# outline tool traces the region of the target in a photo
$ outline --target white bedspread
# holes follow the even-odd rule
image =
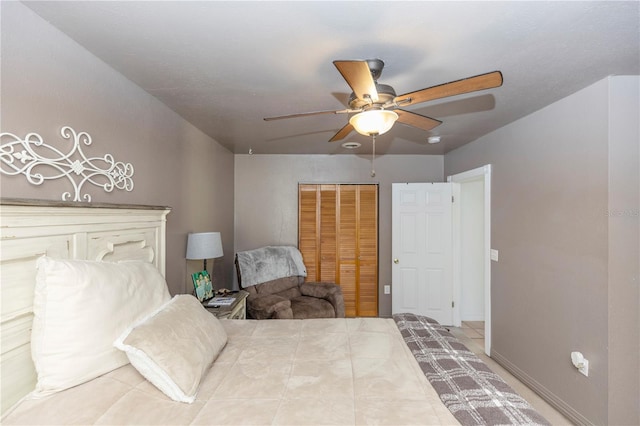
[[[245,321],[241,320],[222,320],[229,337],[228,343],[201,384],[196,401],[192,405],[171,401],[146,380],[129,364],[92,381],[44,399],[24,399],[2,420],[2,424],[115,424],[250,425],[352,425],[356,424],[413,425],[459,424],[442,403],[406,346],[392,319],[370,318],[341,319]]]

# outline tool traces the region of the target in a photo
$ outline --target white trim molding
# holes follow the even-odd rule
[[[24,175],[29,183],[35,185],[41,185],[44,181],[67,178],[73,187],[74,192],[64,192],[61,197],[63,201],[91,201],[91,196],[86,193],[82,194],[82,186],[87,183],[100,187],[106,192],[111,192],[115,188],[131,192],[134,186],[133,179],[134,169],[131,163],[116,161],[110,153],[100,157],[87,157],[82,150],[82,145],[90,146],[92,142],[91,136],[85,132],[77,132],[69,126],[63,126],[59,134],[65,139],[70,140],[73,144],[67,153],[45,143],[42,137],[36,133],[29,133],[22,139],[13,133],[0,133],[0,168],[0,173],[10,176]],[[5,143],[4,139],[11,139]]]
[[[484,348],[486,356],[491,356],[491,342],[492,338],[491,329],[491,180],[492,168],[490,164],[453,175],[447,177],[447,181],[453,183],[453,191],[455,199],[460,199],[460,184],[473,181],[484,181],[484,220],[483,229],[484,237],[483,252],[484,274],[484,314],[485,328],[484,333],[485,348]],[[454,257],[455,261],[453,274],[454,278],[454,293],[457,300],[460,300],[461,288],[460,277],[461,273],[460,250],[460,203],[454,203],[453,209],[454,221],[457,223],[453,225],[454,233]],[[454,312],[454,323],[459,326],[461,322],[460,317],[460,303]]]

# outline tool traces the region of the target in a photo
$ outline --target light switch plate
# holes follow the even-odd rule
[[[490,252],[490,257],[492,261],[498,262],[499,258],[499,251],[495,249],[491,249]]]
[[[391,293],[390,289],[390,285],[384,285],[384,294],[389,294]]]

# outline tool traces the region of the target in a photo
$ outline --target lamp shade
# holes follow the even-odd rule
[[[350,118],[349,122],[358,133],[368,136],[375,135],[380,135],[385,133],[390,130],[393,125],[398,118],[398,114],[393,111],[378,109],[372,109],[358,113]]]
[[[188,234],[187,250],[186,255],[186,259],[197,260],[218,258],[223,256],[223,251],[220,232],[207,232],[205,233],[192,233]]]

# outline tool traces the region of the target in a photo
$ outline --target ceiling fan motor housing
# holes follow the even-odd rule
[[[363,108],[367,109],[366,106],[380,106],[392,101],[396,96],[395,90],[389,85],[384,84],[380,84],[376,82],[376,90],[378,94],[378,101],[374,103],[369,102],[366,100],[360,99],[356,96],[354,92],[351,93],[349,99],[349,107],[352,109],[358,109]]]
[[[380,76],[384,67],[384,63],[382,60],[378,59],[368,59],[366,61],[372,76],[373,80],[376,81]]]

